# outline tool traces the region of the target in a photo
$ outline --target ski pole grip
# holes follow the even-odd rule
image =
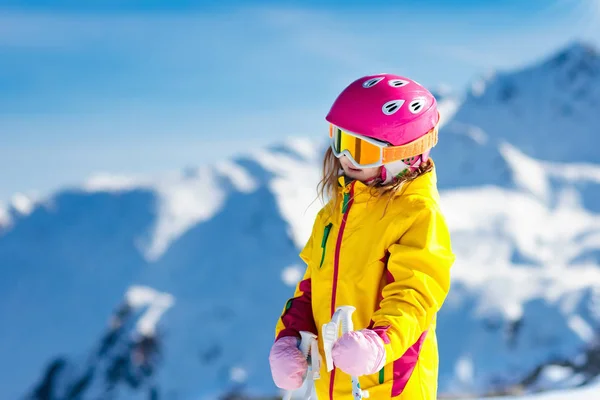
[[[352,315],[356,308],[352,306],[341,306],[337,309],[341,311],[341,313],[342,333],[346,333],[350,332],[354,330],[352,319]]]
[[[310,332],[305,331],[301,331],[300,333],[301,337],[299,348],[305,358],[308,358],[310,352],[312,340],[316,340],[317,336],[314,334]]]

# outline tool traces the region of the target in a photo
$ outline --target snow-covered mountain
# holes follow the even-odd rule
[[[492,74],[475,82],[441,132],[441,142],[435,150],[439,182],[452,231],[454,244],[459,256],[454,272],[455,284],[440,319],[440,356],[448,363],[441,373],[441,387],[452,392],[473,392],[514,390],[523,386],[538,389],[579,384],[598,374],[600,363],[597,357],[600,322],[599,296],[600,292],[600,153],[596,134],[600,119],[593,106],[600,98],[600,54],[587,44],[575,43],[548,59],[519,71]]]
[[[493,73],[474,81],[463,106],[456,114],[456,119],[483,129],[490,136],[503,138],[530,156],[543,160],[574,163],[581,162],[600,162],[600,157],[596,149],[599,115],[597,111],[600,104],[600,54],[597,49],[584,43],[575,43],[554,56],[517,72]]]
[[[313,219],[320,206],[315,189],[319,177],[320,157],[325,144],[298,139],[220,164],[157,177],[97,176],[82,185],[34,202],[22,196],[0,210],[0,393],[2,399],[97,399],[105,392],[120,399],[215,398],[226,391],[244,390],[256,394],[274,395],[267,360],[277,316],[303,271],[297,254],[310,232]],[[434,152],[444,209],[448,219],[457,256],[453,288],[438,321],[441,364],[439,392],[454,395],[531,391],[573,386],[593,380],[600,372],[600,152],[595,134],[600,115],[592,112],[600,94],[600,58],[595,50],[577,42],[546,61],[522,70],[495,74],[477,82],[461,100],[446,95],[442,101],[444,125]]]
[[[156,336],[162,350],[155,369],[160,392],[184,399],[217,393],[248,380],[251,389],[274,393],[266,356],[273,338],[276,319],[302,271],[297,255],[299,247],[310,231],[318,203],[309,207],[315,197],[313,183],[318,179],[315,155],[322,153],[307,141],[298,141],[216,166],[148,180],[122,177],[95,177],[80,188],[66,190],[39,204],[26,217],[13,212],[9,227],[0,238],[0,311],[1,397],[11,399],[32,391],[45,381],[58,359],[70,366],[55,378],[57,390],[68,391],[69,382],[76,386],[96,359],[109,368],[128,353],[135,360],[133,350],[144,337],[135,327],[137,319],[153,311],[154,302],[147,303],[136,313],[128,314],[126,331],[116,335],[130,353],[119,350],[112,359],[100,351],[116,322],[122,320],[123,298],[134,286],[151,288],[174,301],[161,317]],[[90,386],[94,390],[112,390],[113,380],[103,383]],[[104,379],[108,371],[98,366],[93,380]],[[120,379],[120,391],[131,385],[127,379]],[[138,398],[146,398],[146,390]]]

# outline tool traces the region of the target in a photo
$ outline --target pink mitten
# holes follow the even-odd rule
[[[298,347],[299,340],[293,336],[279,338],[273,345],[270,352],[269,359],[273,380],[277,387],[287,390],[295,390],[302,386],[304,374],[306,373],[308,367],[308,363],[304,356]]]
[[[333,347],[332,354],[334,364],[344,372],[352,376],[370,375],[378,372],[385,364],[386,355],[383,340],[379,337],[377,333],[369,329],[365,329],[360,331],[352,331],[345,334],[336,341]]]

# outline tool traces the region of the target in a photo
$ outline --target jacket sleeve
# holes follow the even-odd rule
[[[451,246],[448,228],[442,214],[436,207],[430,207],[419,211],[413,223],[397,242],[390,247],[387,268],[387,282],[382,291],[382,299],[379,310],[374,313],[372,325],[384,341],[386,350],[386,363],[397,360],[411,347],[417,343],[430,326],[435,315],[441,307],[450,289],[450,269],[455,259]]]
[[[318,221],[318,216],[311,236],[300,254],[300,257],[306,265],[306,269],[302,279],[297,285],[293,297],[288,300],[280,317],[276,326],[276,340],[282,337],[289,336],[293,336],[300,337],[299,331],[307,331],[318,334],[313,315],[311,296],[311,268],[309,263],[313,245],[315,228]]]

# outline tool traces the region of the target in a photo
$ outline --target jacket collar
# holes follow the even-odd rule
[[[423,194],[431,197],[433,193],[437,200],[439,196],[437,190],[437,179],[435,163],[433,169],[429,172],[403,185],[403,186],[399,191],[394,194],[394,197],[416,194]],[[368,185],[360,181],[347,178],[345,175],[341,175],[338,179],[338,183],[340,188],[339,192],[341,195],[352,192],[354,201],[356,203],[366,202],[372,198],[371,189]]]

